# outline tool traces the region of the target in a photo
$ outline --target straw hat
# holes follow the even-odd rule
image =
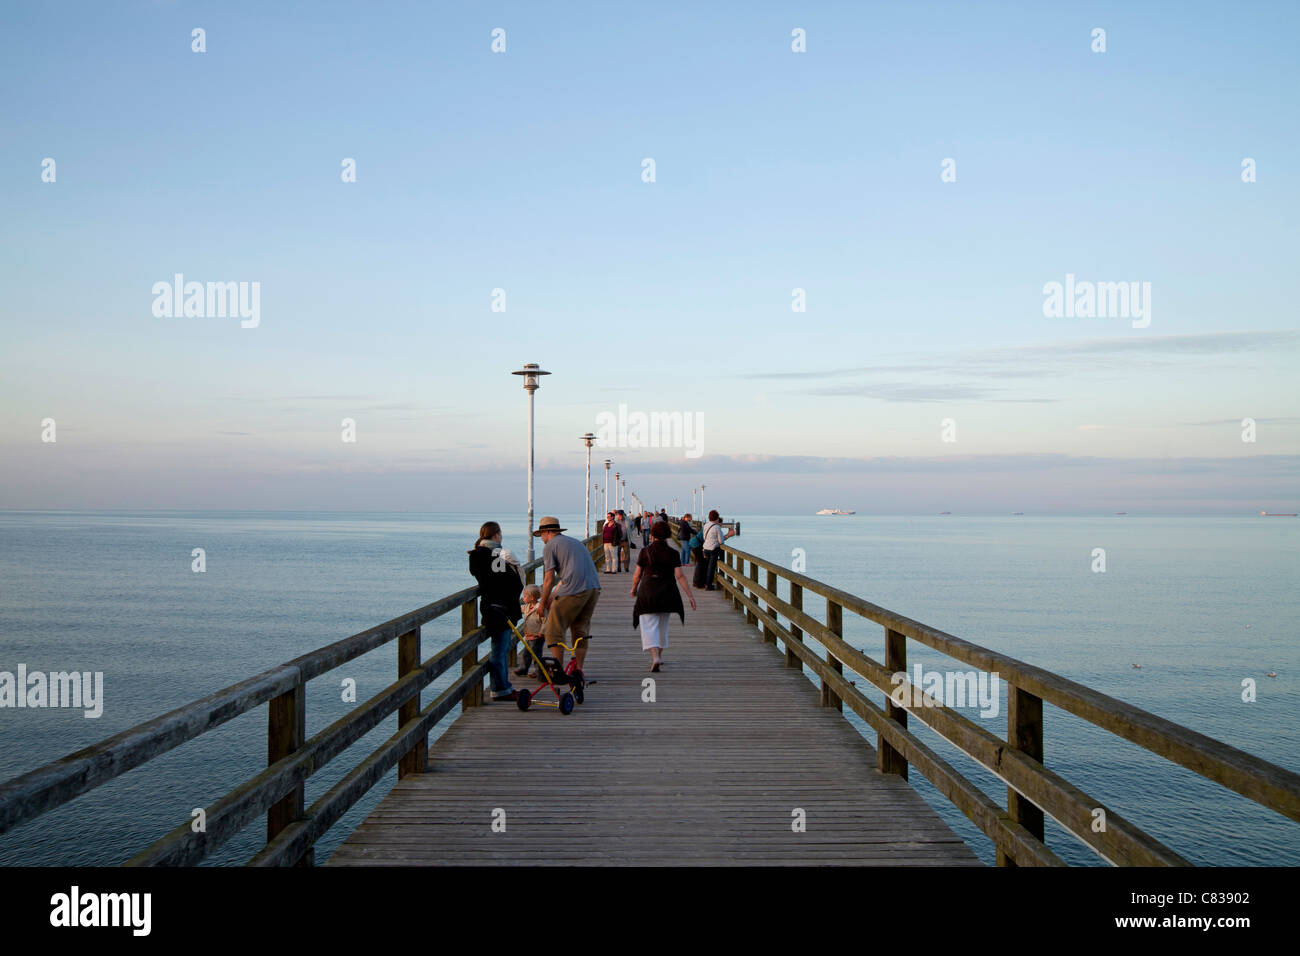
[[[533,532],[533,536],[539,536],[545,532],[562,532],[568,529],[559,526],[558,518],[551,516],[543,516],[540,524],[537,530]]]

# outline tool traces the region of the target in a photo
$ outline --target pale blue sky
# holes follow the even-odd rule
[[[301,4],[8,4],[0,11],[2,315],[0,319],[0,507],[126,507],[486,509],[518,504],[526,403],[511,370],[531,360],[554,372],[538,394],[539,502],[580,495],[581,434],[616,406],[702,415],[704,457],[627,448],[608,451],[659,504],[705,480],[732,511],[806,511],[833,504],[869,511],[1297,510],[1300,468],[1296,241],[1300,152],[1296,124],[1298,5],[1289,3],[1143,4]],[[191,280],[261,282],[261,326],[242,330],[237,319],[153,317],[151,286],[179,272]],[[1135,330],[1127,318],[1044,318],[1042,286],[1070,273],[1082,280],[1151,282],[1151,326]],[[340,442],[341,418],[357,419],[358,442]],[[44,417],[57,420],[58,443],[39,442]],[[790,52],[792,28],[807,30],[807,54]],[[1257,419],[1258,442],[1242,443],[1240,420]],[[340,182],[342,158],[356,158],[357,183]],[[206,29],[207,53],[191,53],[191,28]],[[1092,28],[1107,29],[1107,52],[1090,51]],[[1257,160],[1258,182],[1241,182],[1242,158]],[[807,290],[807,313],[790,311],[793,288]],[[941,419],[957,422],[957,442],[940,442]],[[506,53],[489,51],[494,27],[506,29]],[[56,159],[57,182],[40,182],[44,157]],[[641,182],[642,158],[655,159],[657,182]],[[946,157],[957,160],[957,182],[939,181]],[[507,312],[489,311],[496,287],[506,289]]]

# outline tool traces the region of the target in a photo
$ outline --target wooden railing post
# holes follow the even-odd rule
[[[786,641],[786,666],[792,668],[802,668],[802,661],[798,654],[794,652],[790,646],[792,642],[802,643],[802,630],[791,620],[790,627],[790,634]],[[797,610],[803,610],[803,589],[801,585],[791,582],[790,589],[790,605]]]
[[[465,636],[474,630],[477,626],[477,609],[474,600],[469,600],[461,607],[461,635]],[[482,705],[482,682],[480,681],[470,688],[462,699],[462,708]],[[478,648],[475,644],[462,659],[462,676],[475,669],[478,662]]]
[[[769,568],[766,572],[765,581],[766,589],[774,595],[777,591],[777,577],[775,571]],[[775,632],[769,630],[768,626],[764,624],[762,629],[764,642],[768,642],[776,644],[777,636]],[[764,606],[767,613],[776,618],[777,614],[771,604],[765,602]]]
[[[837,636],[842,637],[843,632],[842,615],[843,607],[828,597],[826,617],[827,628]],[[820,700],[821,706],[834,708],[842,712],[842,700],[833,691],[823,678],[820,685]],[[829,647],[826,651],[826,661],[831,670],[842,674],[843,668],[842,662],[835,658]]]
[[[739,579],[743,574],[743,560],[739,556],[732,552],[724,552],[724,557],[728,559],[729,565],[734,573],[734,578]],[[733,608],[737,610],[741,610],[743,606],[738,595],[743,593],[743,587],[739,585],[738,580],[731,583],[736,587],[736,591],[732,598]]]
[[[899,632],[886,628],[884,665],[889,674],[906,673],[906,636]],[[897,774],[907,780],[908,774],[908,765],[902,753],[889,744],[883,735],[878,734],[877,755],[877,767],[883,773]],[[907,724],[908,711],[893,702],[893,699],[886,695],[885,710],[887,718],[905,728]]]
[[[303,745],[305,738],[305,687],[301,681],[290,690],[268,701],[268,766],[291,755]],[[267,843],[290,824],[304,816],[304,784],[300,783],[294,790],[270,807],[267,813]],[[296,865],[301,866],[313,866],[315,852],[309,850]]]
[[[747,577],[757,585],[758,581],[758,563],[752,560],[749,563],[749,571]],[[758,622],[758,616],[751,610],[746,607],[746,619],[749,624],[757,626]],[[749,597],[757,603],[757,599],[752,588],[748,589]]]
[[[1041,763],[1043,758],[1043,720],[1042,699],[1008,683],[1008,745]],[[1044,812],[1009,786],[1008,791],[1008,812],[1012,820],[1019,823],[1041,842],[1044,838]],[[1015,862],[1000,850],[997,854],[997,865],[1012,867],[1016,866]]]
[[[421,633],[419,627],[398,636],[398,680],[402,679],[412,672],[419,669],[421,661]],[[426,772],[428,738],[426,737],[401,758],[398,767],[398,780],[410,774]],[[421,706],[420,695],[418,693],[409,701],[401,705],[398,711],[398,727],[418,718]]]

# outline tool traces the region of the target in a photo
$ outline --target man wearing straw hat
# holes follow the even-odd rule
[[[545,515],[534,535],[542,538],[544,543],[543,562],[544,575],[540,611],[544,618],[542,633],[548,647],[563,669],[564,651],[558,642],[563,641],[567,630],[571,635],[577,669],[582,670],[590,637],[589,626],[600,592],[599,576],[591,556],[584,544],[563,534],[557,518]]]

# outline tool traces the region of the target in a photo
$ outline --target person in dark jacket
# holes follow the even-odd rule
[[[680,563],[684,566],[690,564],[691,550],[689,543],[694,534],[692,518],[691,513],[686,513],[681,520],[678,533],[679,543]]]
[[[671,533],[667,522],[657,522],[651,528],[652,544],[641,550],[632,582],[631,594],[636,597],[633,612],[633,627],[640,626],[643,649],[651,654],[651,672],[659,672],[662,661],[662,652],[667,643],[670,613],[677,613],[684,624],[684,610],[680,591],[685,590],[692,610],[696,610],[696,603],[679,561],[677,553],[666,543]]]
[[[617,509],[615,515],[621,529],[621,535],[618,553],[618,572],[625,572],[630,570],[630,551],[633,547],[632,538],[633,530],[631,521],[623,509]]]
[[[703,542],[703,531],[693,531],[688,546],[695,562],[695,569],[693,577],[693,586],[697,589],[705,589],[708,583],[706,576],[708,569],[708,561],[702,546]]]
[[[511,683],[508,672],[508,652],[514,638],[509,624],[518,622],[522,616],[520,598],[524,585],[523,573],[516,558],[501,545],[501,528],[497,522],[489,521],[482,524],[476,545],[469,553],[469,569],[479,584],[481,621],[491,640],[491,652],[489,660],[490,686],[493,701],[515,701],[518,696]]]

